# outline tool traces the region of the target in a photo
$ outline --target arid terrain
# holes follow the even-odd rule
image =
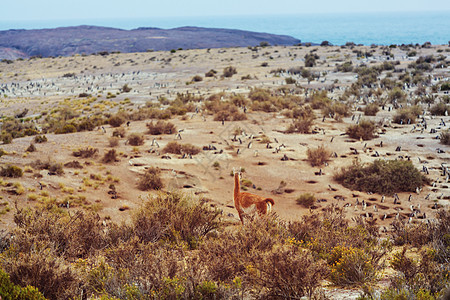
[[[293,221],[333,204],[344,209],[347,217],[353,225],[361,217],[375,223],[382,237],[392,230],[391,224],[397,218],[413,224],[433,222],[437,211],[448,209],[450,195],[448,172],[450,147],[440,140],[448,131],[450,120],[447,112],[437,115],[431,113],[433,106],[443,102],[448,112],[449,103],[448,88],[450,75],[450,48],[446,46],[422,45],[399,47],[350,45],[343,46],[312,46],[233,48],[186,50],[168,52],[122,53],[19,60],[0,63],[0,87],[2,126],[15,120],[20,124],[30,124],[35,134],[16,138],[0,146],[4,153],[0,158],[2,167],[14,165],[23,169],[23,176],[17,178],[3,177],[0,193],[2,209],[0,227],[5,230],[13,229],[15,208],[35,207],[53,205],[62,210],[76,211],[80,209],[97,212],[106,222],[128,222],[134,211],[157,191],[138,189],[139,179],[147,168],[159,167],[165,191],[181,190],[205,200],[213,207],[220,209],[222,218],[235,226],[241,224],[233,203],[233,169],[243,168],[243,182],[248,192],[275,199],[273,210],[282,220]],[[336,181],[335,176],[341,169],[356,163],[367,164],[379,160],[408,160],[429,180],[428,184],[411,191],[385,194],[353,190]],[[313,108],[308,113],[312,122],[305,132],[288,130],[296,118],[291,112],[309,105]],[[346,129],[363,121],[370,121],[375,125],[374,138],[351,138]],[[193,145],[201,149],[197,155],[164,153],[163,149],[171,142]],[[169,134],[151,135],[147,124],[158,119],[172,123],[176,129]],[[312,167],[307,152],[323,146],[329,155],[323,164]],[[418,117],[395,123],[397,113],[416,105],[422,109]],[[309,208],[298,204],[297,199],[306,192],[315,196],[315,202]],[[371,83],[364,83],[362,68],[370,69],[381,66]],[[90,147],[98,149],[91,157],[75,157],[74,152]],[[63,174],[39,168],[44,163],[62,165]],[[83,120],[100,120],[88,130],[79,130],[77,123]],[[314,106],[314,102],[326,101],[330,107],[337,103],[345,104],[345,112],[319,105]],[[104,154],[114,148],[118,156],[115,161],[105,163]],[[143,143],[134,146],[129,137],[135,133],[144,138]],[[365,108],[373,102],[379,110],[373,115],[365,114]],[[116,127],[108,120],[116,115],[123,118],[121,125]],[[47,137],[47,142],[39,143],[34,139],[37,135]],[[230,77],[222,73],[229,67],[236,69]],[[221,103],[233,103],[221,109],[213,109]],[[113,132],[123,132],[116,140],[112,140]],[[65,164],[77,161],[78,168]],[[429,64],[423,69],[417,67],[420,63]],[[31,143],[36,151],[27,151]],[[168,110],[169,116],[161,117]],[[238,114],[240,120],[232,120]],[[74,124],[69,130],[66,124]]]

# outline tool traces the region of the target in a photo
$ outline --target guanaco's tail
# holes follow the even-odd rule
[[[273,199],[271,198],[266,198],[263,200],[267,203],[269,203],[273,206],[275,203]]]

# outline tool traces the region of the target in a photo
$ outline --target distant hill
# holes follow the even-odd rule
[[[7,59],[24,58],[34,56],[70,56],[74,54],[91,54],[105,51],[110,52],[118,51],[123,52],[143,52],[149,50],[168,50],[181,48],[186,49],[211,48],[249,46],[255,46],[265,41],[271,45],[294,45],[302,41],[289,36],[230,29],[223,29],[192,27],[183,27],[171,29],[147,28],[142,28],[127,30],[105,27],[83,25],[74,27],[63,27],[51,29],[25,30],[14,30],[0,31],[0,59]]]

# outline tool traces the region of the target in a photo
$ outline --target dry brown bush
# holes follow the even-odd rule
[[[145,172],[141,177],[138,183],[138,187],[139,189],[144,191],[151,190],[159,190],[163,188],[163,184],[162,180],[160,176],[160,172],[161,172],[159,168],[151,167],[145,171]]]
[[[114,129],[113,133],[112,134],[113,138],[114,137],[124,138],[126,135],[126,133],[125,128],[121,127]]]
[[[358,139],[368,140],[372,139],[376,137],[375,133],[376,129],[376,125],[372,122],[370,121],[362,120],[359,124],[355,125],[350,125],[346,130],[346,134],[348,134],[351,138]]]
[[[286,128],[286,133],[298,133],[307,134],[311,132],[311,127],[313,122],[313,118],[299,118],[294,120],[292,124],[291,123],[287,129]]]
[[[139,146],[143,145],[145,141],[144,138],[143,134],[139,133],[131,133],[128,137],[128,143],[133,146]]]
[[[201,149],[191,144],[179,144],[179,143],[175,141],[171,141],[163,148],[163,152],[165,153],[180,154],[195,155],[199,153],[200,153]]]
[[[124,122],[125,124],[126,119],[123,113],[117,113],[109,118],[108,123],[113,127],[120,127]]]
[[[249,271],[246,278],[251,285],[258,288],[260,297],[267,298],[281,298],[285,299],[300,298],[304,296],[312,297],[317,289],[321,286],[321,281],[327,277],[329,271],[325,261],[315,261],[310,252],[295,246],[288,246],[290,247],[281,248],[263,255],[261,259],[252,260],[254,270]],[[252,259],[257,258],[252,255]]]
[[[176,131],[176,127],[173,123],[159,120],[155,123],[153,122],[147,123],[148,133],[152,135],[170,134],[174,134]]]
[[[109,146],[112,147],[117,147],[119,144],[120,139],[118,137],[114,136],[112,137],[110,137],[109,140]]]
[[[79,149],[75,151],[73,151],[72,155],[76,157],[85,158],[90,158],[96,156],[98,152],[98,148],[88,147],[84,149]]]
[[[323,146],[320,146],[316,149],[312,149],[308,148],[307,151],[307,155],[309,163],[310,161],[311,166],[320,166],[328,162],[331,154],[331,152]]]
[[[119,161],[117,157],[118,155],[115,149],[110,149],[105,153],[103,159],[102,157],[102,162],[106,163],[115,162]]]

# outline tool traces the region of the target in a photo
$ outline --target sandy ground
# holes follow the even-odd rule
[[[128,220],[131,214],[151,193],[139,191],[136,186],[139,175],[146,167],[155,166],[161,168],[166,189],[180,189],[209,200],[211,205],[223,210],[223,216],[238,223],[238,219],[233,204],[233,178],[229,175],[233,168],[245,168],[244,178],[253,182],[250,192],[275,199],[274,211],[283,219],[296,220],[310,211],[296,204],[296,198],[303,193],[313,193],[319,201],[316,205],[317,210],[333,203],[346,208],[349,219],[359,215],[376,218],[381,230],[388,228],[398,210],[404,218],[408,216],[412,204],[432,219],[436,210],[431,207],[436,203],[447,207],[450,196],[448,186],[441,174],[441,164],[449,164],[449,147],[441,145],[435,137],[449,126],[450,117],[442,117],[447,126],[440,125],[441,118],[426,117],[429,128],[435,128],[437,133],[421,132],[412,125],[398,125],[389,123],[396,111],[381,110],[375,117],[363,117],[386,125],[379,128],[379,137],[369,141],[356,141],[343,134],[349,124],[354,124],[361,113],[357,102],[354,106],[354,116],[339,121],[329,118],[317,118],[313,124],[316,134],[286,134],[282,132],[291,121],[279,113],[248,112],[246,121],[220,123],[212,120],[212,116],[188,113],[187,118],[176,117],[171,120],[181,132],[181,143],[190,143],[200,147],[213,145],[217,151],[204,151],[190,159],[184,159],[174,154],[167,160],[153,151],[160,151],[151,143],[155,137],[161,148],[169,142],[177,139],[175,135],[152,136],[147,133],[145,145],[137,147],[126,145],[124,139],[116,149],[121,154],[119,163],[101,164],[102,155],[108,148],[113,128],[105,126],[106,134],[100,128],[94,131],[61,135],[47,134],[48,143],[36,144],[37,152],[25,153],[33,137],[15,139],[12,144],[0,146],[9,153],[0,158],[1,164],[13,164],[24,167],[39,159],[65,163],[76,159],[71,155],[74,150],[91,146],[100,149],[97,157],[79,160],[83,166],[82,170],[66,168],[63,176],[49,176],[47,171],[41,171],[42,178],[37,178],[36,172],[28,172],[20,179],[4,179],[9,182],[20,182],[26,190],[20,195],[12,195],[9,187],[4,187],[0,193],[5,208],[33,206],[39,203],[30,194],[42,194],[61,199],[83,196],[85,207],[97,211],[103,217],[117,221]],[[126,110],[138,107],[161,96],[174,100],[177,93],[188,92],[206,97],[219,92],[246,94],[254,87],[270,88],[293,87],[285,84],[285,77],[293,77],[302,88],[317,89],[335,87],[330,97],[336,100],[356,78],[356,74],[335,72],[335,66],[349,60],[356,66],[363,63],[369,66],[392,59],[385,55],[382,48],[358,47],[354,49],[335,47],[269,47],[256,50],[245,48],[176,51],[176,53],[160,52],[63,57],[17,61],[12,64],[0,64],[0,93],[2,97],[0,111],[3,116],[11,116],[28,107],[30,117],[38,116],[44,111],[50,111],[63,103],[69,103],[84,91],[98,97],[83,114],[88,115],[97,111],[116,112],[120,106]],[[382,195],[352,191],[336,183],[332,177],[341,167],[348,166],[356,159],[366,163],[375,160],[375,150],[382,159],[410,159],[420,171],[425,165],[434,184],[417,193],[399,193],[400,204],[394,205],[393,195],[386,195],[385,203],[381,203]],[[309,83],[305,78],[283,74],[275,75],[271,70],[303,66],[305,54],[314,49],[319,56],[318,65],[311,70],[321,74],[320,78]],[[418,48],[416,57],[407,57],[406,52],[397,48],[391,49],[395,59],[401,62],[397,68],[404,68],[418,57],[431,54],[448,56],[448,47],[434,46],[430,48]],[[338,156],[331,158],[328,165],[321,168],[311,167],[307,160],[306,150],[323,145]],[[0,228],[11,228],[14,209],[2,211]],[[136,121],[125,127],[127,133],[146,132],[146,121]],[[432,84],[449,78],[449,68],[433,70]],[[194,75],[203,75],[211,69],[217,70],[219,76],[188,84]],[[230,78],[219,78],[223,68],[234,65],[239,73]],[[375,50],[373,57],[360,59],[354,54],[355,49],[366,51]],[[119,198],[113,200],[108,192],[110,183],[115,183]],[[231,140],[237,127],[246,132],[238,137],[242,142]],[[125,83],[133,89],[128,93],[117,93]],[[274,193],[282,181],[287,182],[281,193]],[[270,139],[270,150],[261,140],[264,135]],[[90,178],[91,186],[84,184],[82,178]],[[118,96],[106,100],[107,92]],[[363,200],[368,204],[365,210],[359,205]],[[91,179],[100,174],[104,180]],[[413,97],[414,88],[406,91]],[[75,77],[67,77],[67,73],[75,73]],[[280,160],[285,154],[290,160]],[[218,168],[212,167],[215,162],[220,163]],[[250,80],[241,79],[250,74]],[[438,153],[437,149],[443,149],[445,153]],[[381,221],[385,213],[388,218]],[[413,222],[423,222],[415,218]]]

